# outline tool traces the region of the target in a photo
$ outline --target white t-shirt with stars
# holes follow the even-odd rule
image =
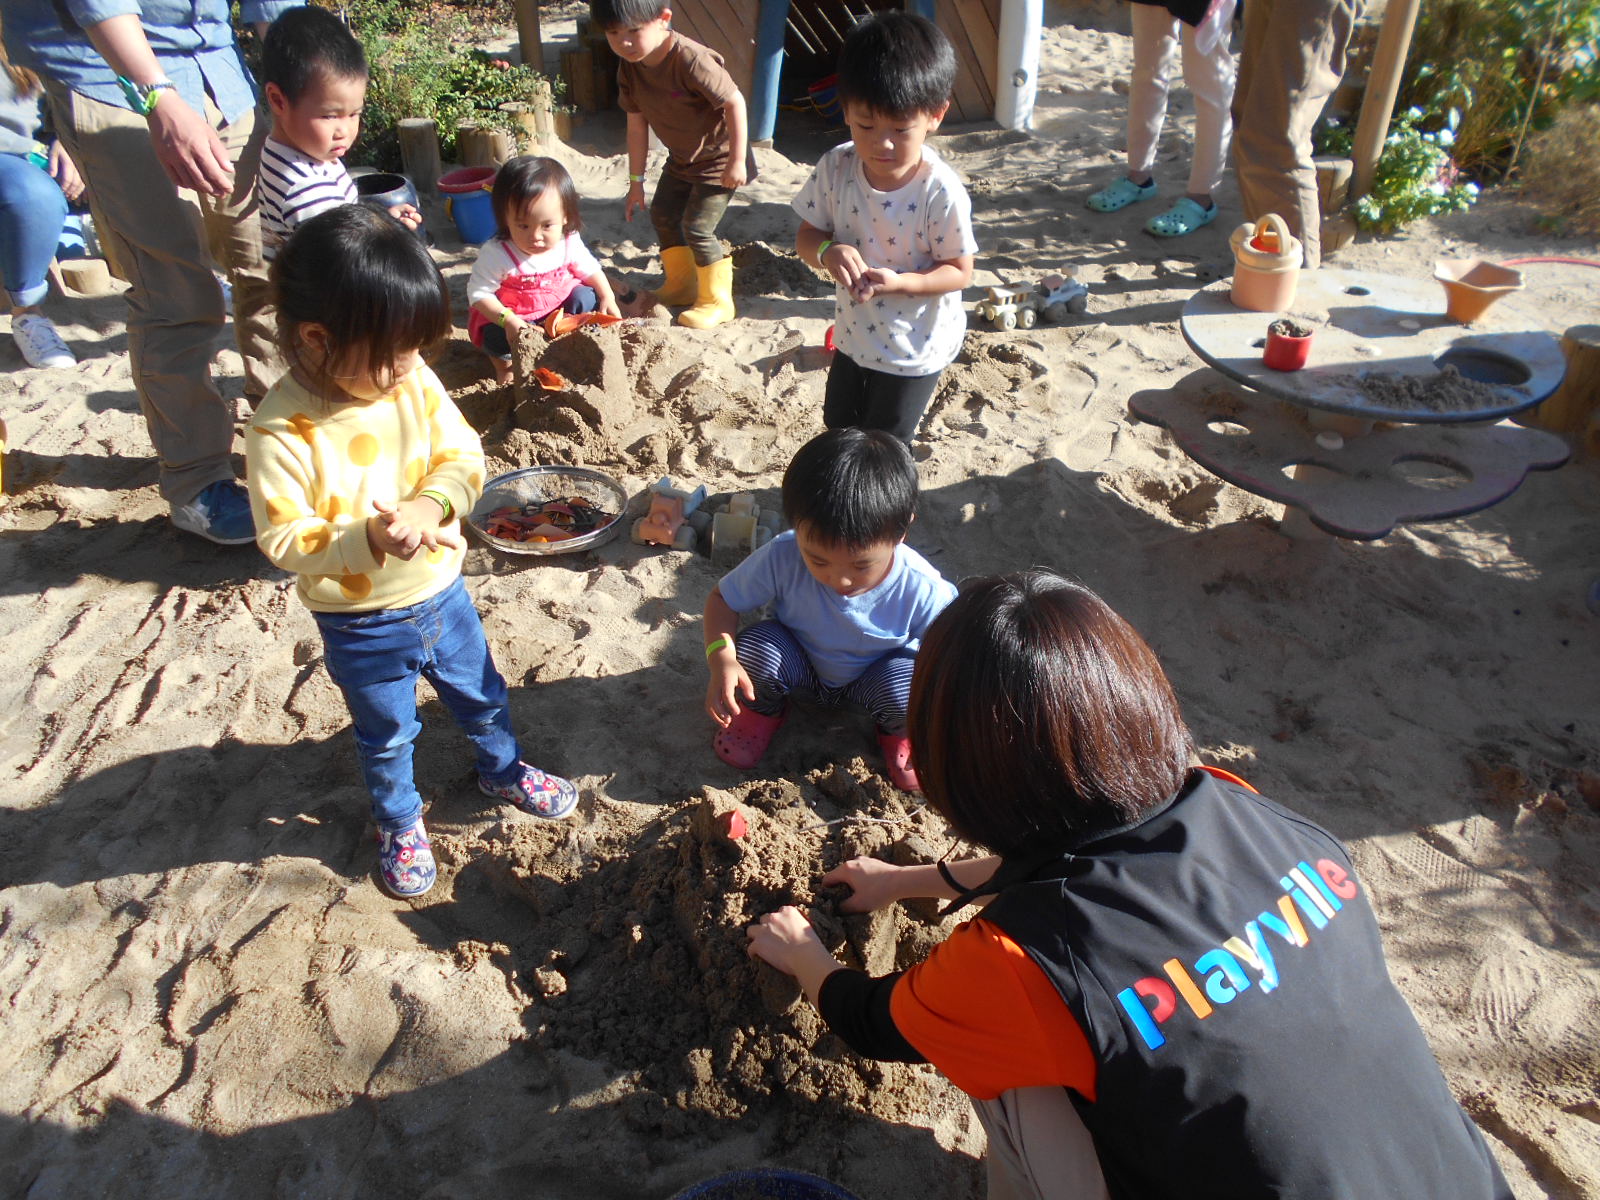
[[[923,163],[911,181],[893,192],[879,192],[868,183],[853,143],[844,143],[825,154],[792,203],[802,220],[827,232],[833,241],[856,247],[867,265],[922,273],[939,262],[977,253],[968,194],[953,170],[929,146],[922,147]],[[842,287],[836,289],[835,346],[862,367],[900,376],[923,376],[941,371],[958,354],[967,324],[959,290],[932,296],[881,295],[859,303]]]

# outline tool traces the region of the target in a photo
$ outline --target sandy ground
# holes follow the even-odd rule
[[[718,574],[706,557],[610,542],[595,552],[540,560],[474,550],[467,570],[531,757],[581,782],[580,817],[551,827],[483,806],[464,743],[429,693],[417,767],[442,868],[438,887],[409,905],[382,893],[346,714],[289,580],[249,548],[223,551],[170,528],[130,382],[120,297],[49,304],[82,362],[72,371],[30,371],[0,338],[0,405],[10,429],[0,530],[0,632],[10,666],[0,681],[0,1194],[315,1197],[662,1197],[718,1171],[766,1162],[816,1171],[871,1200],[955,1200],[980,1195],[982,1138],[962,1098],[929,1069],[866,1065],[823,1036],[791,991],[741,958],[739,926],[774,903],[809,899],[821,866],[858,851],[926,858],[949,845],[940,823],[882,782],[864,716],[814,711],[787,726],[759,771],[742,777],[710,753],[697,615]],[[1380,914],[1396,980],[1521,1198],[1599,1195],[1600,897],[1593,866],[1600,847],[1600,622],[1583,600],[1596,573],[1600,467],[1591,459],[1535,475],[1498,507],[1363,543],[1285,534],[1279,507],[1221,483],[1125,408],[1135,391],[1205,382],[1176,325],[1185,297],[1230,270],[1225,238],[1238,216],[1230,183],[1217,226],[1170,244],[1138,232],[1148,206],[1102,218],[1081,197],[1115,172],[1130,48],[1122,36],[1050,28],[1036,132],[952,131],[936,144],[972,185],[984,284],[1073,263],[1094,289],[1084,318],[1011,336],[976,329],[937,397],[917,449],[926,497],[911,541],[952,578],[1044,563],[1083,578],[1143,629],[1167,664],[1206,756],[1349,839]],[[648,324],[576,339],[556,356],[577,387],[540,403],[486,386],[481,362],[457,345],[439,363],[500,465],[577,461],[611,472],[635,498],[661,473],[774,501],[791,451],[819,429],[829,291],[792,259],[791,197],[809,166],[764,151],[761,178],[732,208],[723,231],[740,252],[740,320],[709,333]],[[1347,249],[1335,264],[1425,278],[1438,255],[1595,254],[1595,247],[1545,240],[1514,200],[1495,197],[1472,212]],[[621,221],[622,159],[563,150],[584,197],[588,239],[623,276],[643,281],[654,266],[647,226]],[[925,911],[832,923],[830,937],[879,971],[914,960],[940,933]],[[1533,309],[1553,332],[1600,315],[1594,278],[1582,268],[1531,267]],[[751,816],[753,857],[711,836],[713,813],[737,802]],[[438,258],[459,296],[471,258],[437,209]],[[1173,194],[1188,158],[1186,95],[1158,169]],[[237,396],[237,355],[222,351],[218,374]]]

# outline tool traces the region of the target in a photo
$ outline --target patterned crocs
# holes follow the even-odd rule
[[[1090,209],[1104,213],[1115,212],[1136,202],[1155,196],[1158,190],[1154,179],[1141,186],[1124,177],[1088,197],[1086,203]]]
[[[1178,237],[1186,235],[1212,222],[1219,211],[1215,202],[1208,208],[1185,196],[1178,198],[1168,210],[1149,219],[1144,227],[1148,233],[1161,237]]]
[[[524,762],[519,762],[520,775],[506,784],[492,784],[479,776],[479,790],[484,794],[511,804],[523,812],[540,818],[554,820],[565,818],[575,810],[579,797],[575,785],[563,778],[548,774]]]
[[[386,889],[399,898],[412,898],[426,893],[435,883],[437,872],[435,861],[423,822],[419,816],[410,826],[395,833],[378,832],[380,876]]]

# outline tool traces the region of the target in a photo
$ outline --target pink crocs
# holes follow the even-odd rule
[[[742,770],[752,769],[759,763],[777,730],[784,722],[786,713],[769,716],[745,707],[713,738],[713,747],[718,757],[730,765]]]
[[[900,790],[910,793],[920,793],[920,783],[913,765],[910,739],[903,733],[889,733],[879,730],[878,743],[884,756],[887,774],[891,782]]]

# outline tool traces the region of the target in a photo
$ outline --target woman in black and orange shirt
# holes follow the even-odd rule
[[[1511,1194],[1480,1136],[1452,1096],[1412,1015],[1389,979],[1375,921],[1343,846],[1319,827],[1274,804],[1228,773],[1200,768],[1170,685],[1148,645],[1091,591],[1038,570],[969,585],[928,631],[913,682],[909,731],[925,796],[962,837],[996,852],[988,858],[913,868],[856,858],[822,878],[853,889],[845,908],[865,912],[917,895],[986,903],[982,916],[963,924],[919,966],[879,980],[845,968],[826,951],[798,909],[783,908],[750,929],[750,953],[795,976],[835,1032],[865,1056],[934,1063],[970,1095],[988,1133],[991,1198],[1449,1197],[1453,1200],[1502,1200]]]

